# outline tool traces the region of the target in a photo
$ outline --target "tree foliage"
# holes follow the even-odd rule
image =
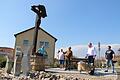
[[[6,63],[7,60],[5,56],[1,56],[0,54],[0,66],[1,68],[5,67]]]

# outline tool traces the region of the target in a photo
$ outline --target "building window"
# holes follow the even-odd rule
[[[42,47],[44,44],[43,40],[42,42],[41,40],[40,43],[39,47]]]
[[[23,40],[23,45],[28,46],[29,42],[29,40]]]
[[[40,42],[39,47],[45,46],[43,47],[48,48],[49,48],[49,42],[41,41]]]
[[[49,46],[49,42],[45,42],[45,47],[48,48]]]

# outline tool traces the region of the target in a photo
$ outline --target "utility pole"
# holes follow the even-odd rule
[[[98,47],[99,59],[100,61],[100,42],[98,42]],[[99,68],[101,64],[101,60],[99,63]]]

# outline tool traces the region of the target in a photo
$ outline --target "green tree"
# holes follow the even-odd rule
[[[5,56],[0,55],[0,66],[1,68],[5,67],[6,63],[7,60]]]

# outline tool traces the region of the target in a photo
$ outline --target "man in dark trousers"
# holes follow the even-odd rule
[[[70,70],[71,68],[71,58],[73,57],[73,53],[71,49],[71,47],[69,47],[67,51],[65,53],[65,59],[66,65],[65,66],[65,70]]]
[[[88,46],[88,50],[86,56],[87,59],[88,57],[88,64],[91,69],[92,70],[88,73],[91,75],[94,75],[94,69],[95,71],[94,62],[96,55],[96,50],[92,43],[89,43]]]
[[[114,66],[113,61],[115,57],[115,53],[114,52],[111,48],[111,46],[108,46],[108,49],[105,53],[106,62],[107,66],[106,65],[107,70],[106,68],[105,72],[108,72],[109,65],[112,65],[113,72],[112,70],[113,74],[114,72]]]

